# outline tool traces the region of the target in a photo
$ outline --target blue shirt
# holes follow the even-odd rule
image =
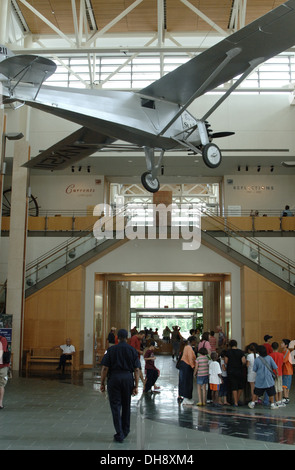
[[[109,378],[114,372],[127,372],[133,373],[135,368],[141,368],[140,359],[139,361],[137,352],[134,348],[124,341],[120,341],[118,344],[110,347],[105,354],[102,359],[101,364],[109,368],[108,374]]]
[[[272,376],[271,372],[263,363],[260,358],[261,357],[258,357],[254,360],[253,371],[256,372],[255,387],[260,388],[268,388],[274,386],[274,380]],[[268,363],[272,370],[273,369],[277,369],[277,365],[276,364],[271,356],[267,356],[262,358]]]

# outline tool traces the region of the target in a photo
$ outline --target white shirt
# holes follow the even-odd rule
[[[222,374],[221,368],[219,362],[215,361],[210,361],[209,366],[209,383],[214,384],[221,384],[221,379],[218,374]]]
[[[64,354],[70,354],[74,352],[75,352],[75,347],[73,345],[69,345],[63,344],[65,345],[61,345],[60,347],[62,350]]]

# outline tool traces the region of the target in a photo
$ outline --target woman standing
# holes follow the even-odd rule
[[[207,350],[207,352],[210,357],[211,351],[211,346],[209,340],[209,332],[204,332],[202,335],[202,339],[200,341],[198,345],[198,351],[202,348],[208,349]]]
[[[187,341],[187,344],[184,348],[183,353],[181,359],[179,363],[179,397],[184,397],[183,405],[191,405],[195,403],[192,397],[193,393],[193,375],[195,367],[196,357],[193,348],[196,343],[196,339],[194,336],[190,336]]]

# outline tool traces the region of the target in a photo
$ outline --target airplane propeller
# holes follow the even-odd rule
[[[214,138],[212,139],[219,138],[230,136],[235,134],[235,132],[228,132],[224,131],[226,132],[216,132],[212,134],[211,133],[211,137]]]

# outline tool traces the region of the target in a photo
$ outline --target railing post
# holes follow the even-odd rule
[[[38,275],[39,265],[37,262],[36,271],[36,280],[35,284],[37,285],[38,281]]]
[[[66,251],[65,255],[66,255],[65,267],[67,268],[68,262],[68,245],[66,245]]]

